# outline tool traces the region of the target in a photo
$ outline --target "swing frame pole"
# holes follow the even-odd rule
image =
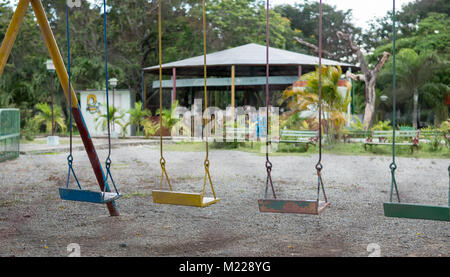
[[[78,103],[75,92],[71,85],[69,92],[69,77],[67,72],[56,41],[47,19],[44,9],[40,0],[30,0],[37,20],[51,57],[55,65],[57,73],[67,100],[72,99],[72,105],[71,110],[86,151],[101,191],[111,192],[107,183],[105,182],[106,178],[92,140],[78,105]],[[119,216],[119,212],[115,202],[111,202],[107,204],[107,206],[110,216]]]
[[[46,16],[41,0],[20,0],[7,31],[5,38],[0,49],[0,78],[2,74],[6,63],[18,33],[29,3],[31,4],[45,42],[52,60],[55,66],[57,74],[65,95],[67,101],[73,100],[71,110],[89,159],[101,191],[111,192],[109,186],[106,181],[106,178],[93,143],[79,107],[75,92],[72,85],[69,90],[69,77],[63,60],[56,41]],[[108,211],[111,216],[119,216],[119,211],[114,201],[107,204]]]

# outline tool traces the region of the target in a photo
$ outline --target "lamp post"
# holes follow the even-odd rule
[[[51,136],[47,138],[47,144],[50,145],[58,145],[59,143],[59,137],[56,137],[55,134],[54,113],[54,73],[56,70],[53,61],[50,59],[45,62],[45,63],[47,71],[49,71],[51,76],[50,80],[51,84],[50,83],[51,103],[52,124],[52,132]]]
[[[114,78],[110,78],[112,79],[109,79],[109,83],[112,88],[113,88],[112,101],[113,113],[114,113],[115,109],[115,87],[116,87],[118,83],[118,79]],[[115,131],[114,114],[113,115],[112,124],[112,130]],[[115,137],[115,134],[114,135]]]
[[[381,95],[380,98],[380,99],[382,103],[386,103],[389,97],[385,95]],[[383,115],[383,119],[384,121],[384,117]]]

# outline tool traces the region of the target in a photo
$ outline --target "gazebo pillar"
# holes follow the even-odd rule
[[[235,68],[234,64],[231,68],[231,99],[232,115],[234,119],[235,100]]]
[[[172,79],[173,83],[172,98],[171,96],[172,101],[171,102],[173,106],[173,104],[176,100],[176,68],[174,67],[172,71],[172,76],[173,74]]]

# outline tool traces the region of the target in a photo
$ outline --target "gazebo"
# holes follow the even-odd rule
[[[237,99],[243,102],[237,104],[258,106],[263,98],[259,94],[263,92],[266,82],[266,46],[252,43],[245,45],[209,54],[206,55],[208,76],[207,83],[209,93],[215,93],[213,97],[209,97],[213,105],[221,102],[236,107],[236,91],[244,91]],[[163,75],[172,77],[162,81],[162,88],[171,91],[171,101],[177,100],[184,106],[190,106],[195,98],[201,98],[204,83],[203,76],[204,55],[168,63],[162,65]],[[301,75],[315,69],[319,62],[318,57],[270,47],[269,51],[270,75],[269,82],[271,91],[282,90],[296,82]],[[344,72],[348,70],[357,69],[355,65],[322,58],[323,65],[341,66]],[[142,73],[159,74],[159,65],[144,68]],[[159,81],[154,81],[152,87],[156,95],[160,85]],[[228,91],[232,92],[229,96],[223,97]],[[142,99],[147,99],[145,94]]]

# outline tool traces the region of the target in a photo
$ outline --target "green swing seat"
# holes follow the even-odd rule
[[[387,202],[383,204],[384,208],[384,216],[389,217],[405,218],[414,219],[435,220],[442,221],[450,221],[450,207],[441,206],[425,205],[419,204],[401,203]]]

